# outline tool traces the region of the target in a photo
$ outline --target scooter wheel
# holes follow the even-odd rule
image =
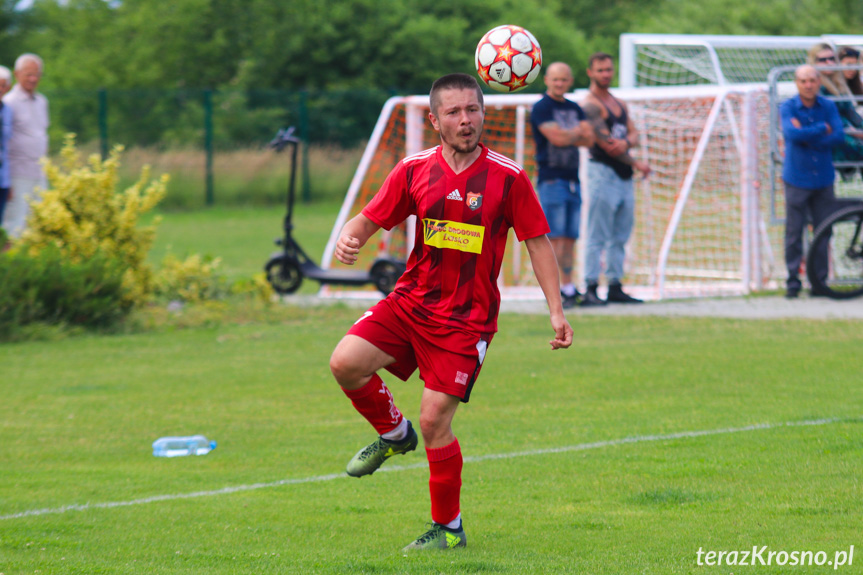
[[[299,262],[295,259],[283,254],[279,254],[270,258],[265,267],[266,276],[273,289],[279,294],[284,295],[293,293],[298,290],[301,285],[303,278]]]
[[[404,272],[406,267],[402,262],[398,262],[393,260],[382,259],[375,262],[370,271],[370,276],[375,287],[385,295],[387,295],[393,291],[398,280]]]

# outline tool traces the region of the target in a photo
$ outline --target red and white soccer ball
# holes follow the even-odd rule
[[[503,92],[514,92],[531,84],[539,75],[542,63],[541,48],[535,37],[528,31],[520,26],[510,25],[503,25],[488,31],[478,43],[475,55],[475,62],[478,75],[492,89]]]

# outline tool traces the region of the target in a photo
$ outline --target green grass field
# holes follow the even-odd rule
[[[399,550],[424,530],[428,516],[427,471],[421,449],[384,465],[388,472],[357,480],[342,474],[347,460],[374,435],[333,382],[326,363],[332,348],[360,311],[340,306],[289,310],[284,321],[111,336],[88,336],[1,346],[2,400],[0,407],[0,573],[202,573],[622,573],[820,573],[833,567],[698,567],[697,550],[823,551],[830,560],[854,544],[859,554],[839,571],[861,573],[863,448],[859,351],[863,338],[861,322],[759,321],[571,316],[578,337],[570,351],[548,351],[549,327],[545,317],[505,315],[471,402],[460,409],[454,426],[466,457],[462,503],[469,544],[465,550],[404,557]],[[163,435],[202,433],[220,443],[208,456],[165,460],[151,456],[150,442]],[[416,377],[403,382],[386,378],[403,412],[416,419],[421,383]]]
[[[550,352],[548,318],[505,314],[470,404],[461,407],[454,426],[466,457],[462,503],[470,546],[457,552],[404,557],[399,550],[424,530],[429,517],[426,464],[422,449],[392,461],[371,478],[351,479],[342,473],[349,458],[375,435],[332,381],[327,365],[330,351],[361,310],[338,304],[320,308],[283,307],[266,319],[254,314],[242,321],[159,322],[154,331],[108,336],[82,336],[0,345],[0,574],[187,573],[577,573],[581,574],[754,573],[816,573],[834,571],[833,566],[699,566],[699,553],[767,548],[766,552],[820,552],[831,562],[854,545],[859,553],[839,571],[863,573],[861,550],[863,450],[859,351],[863,342],[863,321],[759,321],[570,315],[577,337],[571,350]],[[193,212],[166,212],[150,259],[156,264],[169,252],[182,256],[199,253],[223,258],[223,272],[231,279],[246,278],[263,268],[285,216],[281,208],[212,209]],[[298,204],[295,223],[302,245],[319,261],[338,208],[337,204]],[[218,440],[218,449],[207,456],[166,460],[152,456],[150,445],[159,436],[196,433]],[[422,384],[415,375],[408,383],[386,378],[402,410],[416,421]],[[318,284],[306,281],[300,292],[313,293]]]

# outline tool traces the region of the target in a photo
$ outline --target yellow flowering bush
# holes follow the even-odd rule
[[[232,292],[241,295],[249,295],[263,302],[272,302],[276,294],[266,276],[265,272],[260,272],[253,275],[250,279],[237,282],[232,287]]]
[[[157,295],[166,299],[193,303],[221,298],[226,295],[227,289],[224,279],[216,272],[221,262],[221,258],[203,258],[199,255],[195,254],[182,261],[172,255],[168,255],[162,262],[162,267],[156,277],[155,282],[155,291]]]
[[[46,162],[45,169],[50,188],[42,193],[42,201],[33,205],[27,229],[22,236],[20,247],[34,256],[48,246],[55,246],[72,262],[85,261],[99,255],[118,261],[124,269],[123,284],[129,304],[136,306],[146,301],[153,289],[153,273],[146,260],[155,236],[155,225],[139,227],[138,222],[141,215],[153,209],[165,195],[168,175],[151,181],[149,167],[144,168],[138,181],[123,192],[116,192],[122,147],[116,147],[104,162],[98,155],[92,155],[85,162],[76,148],[74,133],[66,136],[58,165],[50,161]]]

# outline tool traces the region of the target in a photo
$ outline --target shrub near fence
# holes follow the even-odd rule
[[[370,135],[383,104],[392,92],[380,90],[315,92],[272,90],[138,90],[103,89],[99,90],[63,90],[45,91],[50,102],[52,153],[56,153],[65,133],[75,133],[84,150],[100,152],[104,158],[112,146],[123,145],[133,157],[140,148],[151,158],[163,154],[175,157],[164,161],[173,180],[172,192],[188,188],[196,190],[195,198],[167,197],[165,207],[193,207],[218,203],[274,203],[283,200],[287,160],[270,160],[264,149],[279,128],[295,125],[304,143],[299,165],[298,196],[305,201],[317,199],[310,167],[310,147],[328,151],[336,155],[361,146]],[[349,176],[338,193],[343,195],[349,182]]]
[[[71,260],[60,249],[50,246],[34,255],[21,252],[0,256],[0,327],[0,341],[15,340],[28,325],[65,325],[89,328],[108,328],[116,325],[131,311],[132,305],[123,282],[125,268],[116,260],[99,253],[87,259],[78,261]]]

